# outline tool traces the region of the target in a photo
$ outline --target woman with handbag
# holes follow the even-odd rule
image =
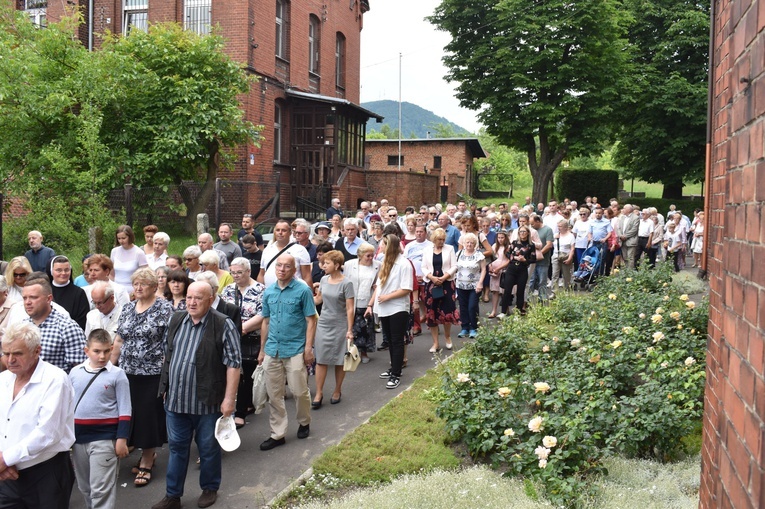
[[[502,299],[502,312],[497,318],[502,318],[507,314],[512,298],[512,291],[514,286],[517,286],[516,295],[516,306],[519,312],[522,316],[526,314],[525,307],[525,294],[526,284],[528,280],[528,266],[536,261],[536,250],[535,246],[530,239],[530,227],[523,225],[516,230],[518,236],[518,240],[513,241],[508,250],[507,255],[509,263],[506,273],[504,291]]]
[[[230,273],[234,280],[232,284],[226,286],[221,293],[221,300],[236,305],[240,310],[242,324],[241,339],[242,361],[242,373],[237,393],[237,402],[234,417],[236,427],[241,429],[245,424],[245,418],[252,410],[252,376],[258,364],[257,360],[259,355],[261,342],[260,329],[263,318],[260,313],[262,309],[262,298],[266,286],[251,278],[251,265],[249,259],[242,257],[238,257],[233,259],[230,265]]]
[[[365,364],[369,362],[368,352],[375,352],[376,346],[374,318],[365,316],[366,306],[370,300],[375,288],[376,279],[381,263],[373,258],[375,249],[373,245],[365,242],[359,248],[357,253],[358,258],[344,264],[343,273],[353,284],[355,296],[355,312],[353,325],[354,343],[358,349],[361,356],[361,362]]]
[[[353,282],[342,274],[344,255],[338,250],[332,250],[324,255],[323,268],[326,275],[322,278],[314,301],[316,305],[322,304],[322,312],[319,318],[314,345],[316,362],[316,389],[312,405],[313,410],[320,408],[323,401],[323,391],[329,365],[334,366],[335,378],[335,387],[330,403],[335,405],[341,401],[342,385],[345,375],[343,367],[345,353],[348,347],[348,342],[353,340],[353,328],[355,311],[354,300],[355,296]]]
[[[426,311],[425,318],[433,339],[433,344],[429,352],[435,353],[440,349],[438,337],[439,331],[438,325],[443,325],[446,349],[452,349],[451,334],[451,325],[459,322],[459,315],[457,311],[455,302],[456,296],[455,287],[453,279],[457,269],[455,252],[453,247],[445,243],[446,233],[442,228],[437,228],[431,235],[432,246],[426,247],[423,252],[422,266],[423,280],[425,284],[424,299]]]

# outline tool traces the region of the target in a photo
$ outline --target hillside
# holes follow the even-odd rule
[[[471,135],[468,130],[451,122],[445,118],[439,116],[432,112],[411,103],[402,102],[402,138],[409,138],[413,137],[420,138],[427,138],[427,132],[431,131],[431,138],[435,135],[434,125],[445,124],[451,126],[457,134]],[[384,117],[383,123],[379,124],[374,119],[370,119],[367,124],[367,132],[373,130],[380,132],[383,125],[387,124],[392,131],[398,128],[398,102],[391,100],[381,100],[363,103],[360,106]]]

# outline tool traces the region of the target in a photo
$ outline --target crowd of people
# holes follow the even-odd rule
[[[205,232],[179,256],[169,254],[171,238],[152,224],[143,228],[144,244],[139,247],[132,227],[119,226],[111,254],[92,254],[83,261],[83,275],[73,279],[71,260],[44,245],[41,231],[28,232],[29,252],[10,260],[0,281],[0,328],[3,352],[0,390],[0,506],[24,499],[28,507],[67,507],[74,478],[89,508],[115,507],[117,460],[138,449],[133,485],[140,488],[152,482],[157,447],[169,446],[165,496],[153,509],[180,508],[192,437],[196,437],[199,451],[201,508],[214,504],[221,481],[221,449],[216,438],[224,418],[240,429],[254,410],[251,378],[261,365],[268,397],[270,435],[259,446],[264,452],[285,444],[288,424],[285,394],[289,390],[295,401],[299,440],[310,436],[311,413],[323,407],[325,391],[331,405],[342,403],[345,353],[355,344],[365,365],[373,352],[387,352],[390,366],[379,374],[387,389],[397,389],[408,362],[407,348],[427,325],[432,338],[431,354],[445,349],[453,349],[452,325],[459,326],[458,338],[476,338],[481,323],[516,312],[525,316],[530,302],[542,304],[571,287],[576,268],[588,263],[586,252],[595,245],[600,254],[599,276],[607,276],[613,268],[669,260],[680,271],[689,251],[698,265],[703,248],[703,212],[695,211],[693,220],[673,208],[665,214],[612,200],[605,207],[589,196],[581,207],[573,201],[475,206],[464,202],[408,207],[401,213],[386,201],[362,203],[355,213],[347,213],[335,198],[322,222],[277,219],[271,241],[266,245],[250,214],[244,215],[237,239],[232,224],[218,225],[218,242]],[[490,303],[490,311],[481,319],[480,302]],[[315,391],[309,389],[309,376],[315,376]]]

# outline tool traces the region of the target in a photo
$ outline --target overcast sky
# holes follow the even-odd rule
[[[403,101],[413,103],[449,120],[473,132],[479,128],[475,112],[460,108],[454,94],[454,86],[445,81],[446,70],[441,61],[444,46],[450,41],[448,34],[437,30],[423,18],[433,13],[441,0],[370,0],[370,10],[364,16],[364,25],[361,34],[361,102],[387,99],[399,101],[399,53],[402,53],[401,68],[401,97]]]

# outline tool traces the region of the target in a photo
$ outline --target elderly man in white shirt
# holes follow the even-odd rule
[[[33,323],[20,323],[9,326],[2,340],[3,355],[8,369],[0,375],[0,482],[0,507],[23,507],[33,509],[68,509],[74,477],[68,453],[74,442],[74,391],[66,372],[40,359],[40,332]]]
[[[87,338],[92,330],[99,329],[103,329],[107,331],[113,339],[115,334],[122,306],[116,302],[113,287],[106,282],[101,281],[94,283],[91,293],[91,300],[95,308],[88,312],[86,319],[85,336]]]

